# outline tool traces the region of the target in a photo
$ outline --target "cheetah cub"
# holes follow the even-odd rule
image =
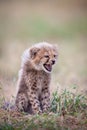
[[[50,93],[49,89],[51,77],[52,66],[55,64],[57,57],[57,50],[55,46],[45,42],[41,42],[43,43],[39,43],[24,51],[22,58],[22,62],[20,71],[19,72],[18,88],[17,92],[16,99],[15,103],[18,110],[27,112],[31,114],[35,114],[39,113],[46,112],[49,110],[50,104]]]

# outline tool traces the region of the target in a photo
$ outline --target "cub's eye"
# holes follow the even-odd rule
[[[54,55],[54,58],[56,58],[56,55]]]
[[[43,57],[48,58],[49,58],[49,55],[46,55]]]

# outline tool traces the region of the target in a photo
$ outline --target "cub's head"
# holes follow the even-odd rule
[[[48,73],[51,73],[53,65],[56,63],[57,55],[58,55],[57,52],[57,48],[55,46],[48,43],[42,42],[43,43],[39,43],[33,46],[28,50],[26,55],[27,57],[27,61],[29,61],[32,65],[34,68],[34,69],[39,70],[43,70]],[[29,56],[27,56],[28,54],[29,52]]]

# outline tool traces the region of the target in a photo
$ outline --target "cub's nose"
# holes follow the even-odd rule
[[[55,60],[52,60],[52,65],[55,64]]]

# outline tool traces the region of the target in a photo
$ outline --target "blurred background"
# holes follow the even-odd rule
[[[0,95],[3,96],[3,95],[8,99],[15,95],[16,86],[18,77],[18,72],[20,68],[21,60],[21,56],[24,50],[32,45],[32,44],[44,41],[48,42],[52,44],[58,44],[59,54],[58,61],[53,70],[51,88],[52,93],[58,86],[58,89],[59,93],[62,89],[67,88],[72,89],[72,87],[77,87],[76,92],[83,92],[87,93],[87,0],[42,0],[44,1],[38,0],[24,0],[26,1],[18,0],[0,0]]]

